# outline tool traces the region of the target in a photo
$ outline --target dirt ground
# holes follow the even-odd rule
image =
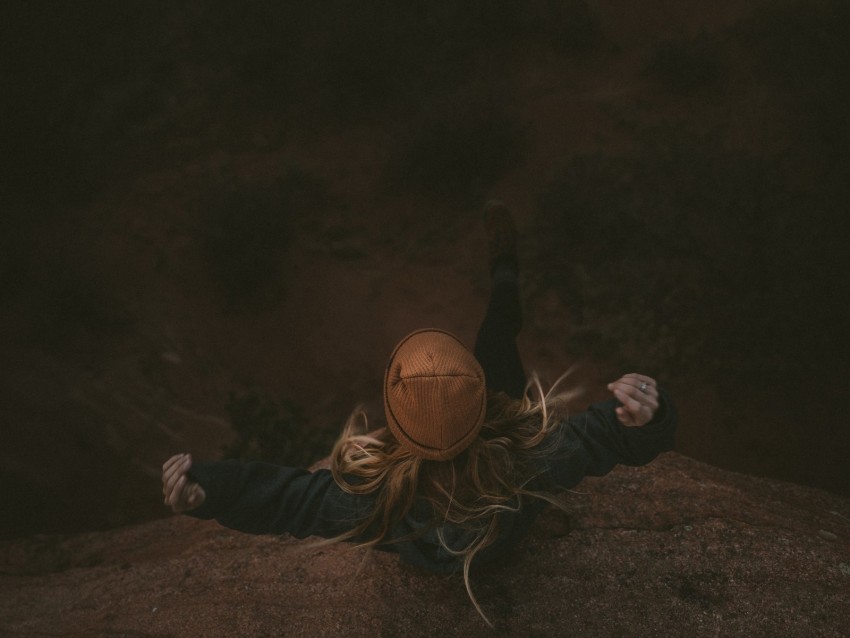
[[[543,514],[508,565],[473,576],[473,588],[494,629],[489,628],[468,600],[461,576],[433,576],[400,563],[396,555],[380,552],[367,554],[343,545],[315,548],[306,541],[240,534],[211,523],[179,516],[129,527],[62,538],[38,537],[0,544],[0,631],[6,635],[184,635],[323,636],[342,632],[350,636],[550,636],[572,631],[585,636],[714,636],[846,636],[850,577],[848,499],[809,488],[722,471],[671,452],[644,468],[618,468],[606,477],[586,480],[572,496],[567,513],[551,510]]]

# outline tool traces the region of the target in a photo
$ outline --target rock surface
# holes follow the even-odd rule
[[[850,499],[809,488],[724,471],[670,452],[646,468],[618,468],[605,478],[585,480],[574,493],[568,513],[550,510],[539,519],[511,565],[477,575],[473,587],[496,630],[488,628],[468,600],[461,577],[435,577],[401,564],[394,555],[375,552],[367,555],[343,545],[312,549],[305,541],[245,535],[180,516],[123,529],[66,537],[44,536],[0,544],[0,635],[265,636],[556,636],[850,636]]]

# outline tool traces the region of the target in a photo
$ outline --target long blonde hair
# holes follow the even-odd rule
[[[333,449],[331,457],[331,471],[339,487],[349,494],[370,494],[375,500],[371,513],[353,529],[329,542],[361,537],[371,530],[371,539],[360,545],[371,548],[382,542],[392,543],[401,540],[389,538],[391,531],[421,498],[430,505],[433,512],[432,525],[443,549],[463,560],[464,582],[472,603],[487,623],[491,624],[481,609],[471,589],[469,577],[470,566],[476,555],[496,540],[499,534],[499,512],[519,510],[522,496],[537,496],[563,508],[563,498],[557,493],[531,490],[528,486],[535,474],[531,460],[546,454],[557,437],[547,436],[557,430],[559,420],[552,415],[580,390],[555,394],[554,390],[569,370],[545,394],[537,375],[532,375],[522,399],[512,399],[503,393],[488,393],[486,418],[479,435],[467,449],[453,459],[446,461],[431,461],[415,456],[398,442],[387,429],[369,435],[365,411],[360,407],[352,413]],[[451,549],[443,539],[442,528],[445,524],[471,531],[472,541],[462,550]],[[538,398],[530,398],[532,389]]]

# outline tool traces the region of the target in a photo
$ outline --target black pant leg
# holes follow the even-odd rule
[[[483,368],[488,389],[498,392],[502,391],[514,398],[521,398],[524,392],[526,381],[526,376],[516,343],[516,338],[522,327],[522,311],[519,296],[518,282],[514,279],[494,282],[486,314],[479,329],[475,345],[474,354]]]

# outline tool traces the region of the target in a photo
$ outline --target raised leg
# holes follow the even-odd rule
[[[515,224],[507,208],[499,202],[489,202],[485,207],[485,222],[490,242],[490,268],[492,279],[492,288],[487,310],[477,335],[474,352],[484,371],[488,390],[504,392],[514,398],[521,398],[525,388],[526,376],[515,340],[522,327],[522,312],[519,293]]]

